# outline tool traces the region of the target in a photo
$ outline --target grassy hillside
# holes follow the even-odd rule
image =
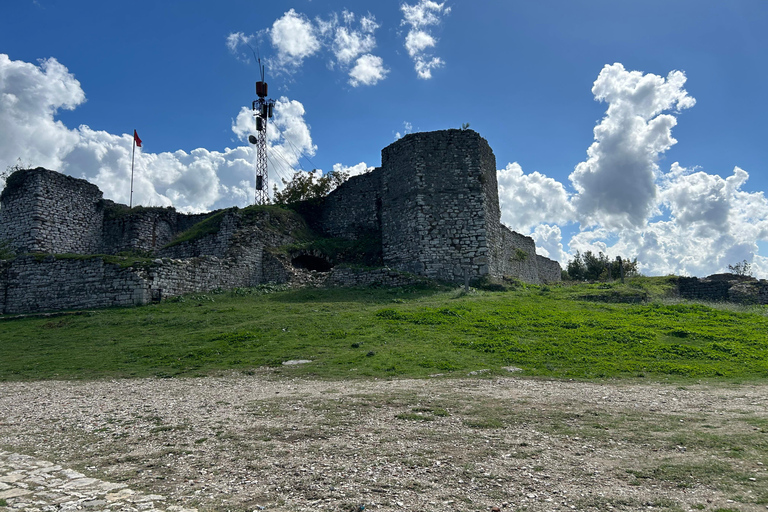
[[[637,278],[627,285],[521,286],[505,291],[472,291],[466,294],[456,289],[320,289],[286,290],[270,287],[191,295],[145,307],[104,310],[47,317],[3,318],[0,323],[0,380],[73,378],[84,379],[147,376],[203,375],[230,369],[247,371],[268,365],[283,373],[325,378],[384,377],[424,377],[436,374],[466,376],[468,372],[484,370],[481,375],[505,374],[504,366],[521,368],[521,374],[561,378],[592,379],[616,377],[690,380],[716,378],[755,379],[768,377],[768,322],[765,307],[724,307],[680,302],[664,297],[670,285],[666,278]],[[282,362],[300,359],[313,362],[289,367]]]

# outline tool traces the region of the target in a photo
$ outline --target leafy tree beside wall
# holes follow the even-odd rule
[[[344,182],[349,178],[349,174],[341,171],[332,171],[316,178],[316,172],[296,172],[290,182],[283,179],[282,181],[285,187],[282,191],[278,191],[276,186],[274,190],[274,202],[277,204],[290,204],[306,200],[324,197]]]
[[[580,281],[589,280],[593,281],[604,280],[619,278],[621,274],[619,261],[609,259],[606,255],[601,252],[597,255],[589,251],[582,253],[577,251],[574,258],[568,262],[566,271],[568,280]],[[637,268],[638,264],[637,259],[631,260],[622,258],[625,277],[629,277],[639,275]]]

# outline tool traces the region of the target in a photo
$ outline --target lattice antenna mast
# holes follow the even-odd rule
[[[273,118],[273,111],[275,103],[275,99],[267,99],[268,92],[267,83],[265,80],[265,70],[258,57],[257,59],[261,80],[256,83],[256,92],[258,99],[253,101],[252,105],[252,109],[256,124],[256,136],[252,135],[249,136],[249,142],[255,145],[257,151],[255,185],[255,204],[266,204],[270,203],[269,192],[267,146],[267,131],[268,119]]]

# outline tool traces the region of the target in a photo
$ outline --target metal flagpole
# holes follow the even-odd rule
[[[134,179],[134,160],[136,144],[135,136],[134,135],[133,144],[132,156],[131,169],[131,186],[130,195],[129,208],[132,208],[133,183]]]

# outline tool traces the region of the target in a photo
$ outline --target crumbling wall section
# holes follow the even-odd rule
[[[231,246],[232,240],[240,225],[239,218],[236,212],[224,213],[217,230],[213,232],[200,237],[161,248],[157,252],[158,257],[181,258],[185,258],[198,257],[206,255],[211,255],[219,257],[225,257]]]
[[[717,302],[732,302],[750,304],[768,304],[768,280],[758,280],[750,276],[743,276],[732,274],[715,274],[705,278],[689,277],[677,277],[678,292],[680,297],[692,300],[699,300]]]
[[[562,268],[558,262],[540,255],[536,256],[540,283],[550,283],[562,281]]]
[[[0,196],[0,240],[9,241],[12,250],[19,254],[31,252],[60,254],[64,253],[89,254],[98,253],[101,247],[103,214],[102,193],[96,186],[86,181],[42,168],[18,171],[10,175]]]
[[[277,255],[264,250],[262,262],[262,283],[268,283],[283,284],[289,282],[291,279],[291,274],[288,269],[290,267],[290,263],[284,255]]]
[[[502,225],[500,229],[500,236],[493,246],[494,273],[495,277],[511,276],[528,283],[541,284],[537,262],[537,255],[535,251],[535,244],[532,238],[510,230]]]
[[[132,208],[104,199],[104,222],[101,253],[106,254],[118,254],[122,252],[139,252],[150,253],[158,251],[172,242],[175,237],[198,223],[218,214],[218,211],[201,214],[186,214],[177,212],[174,208],[144,207],[139,206]]]
[[[152,252],[169,243],[178,232],[178,220],[179,215],[173,208],[137,208],[123,213],[116,208],[110,208],[111,201],[104,201],[106,205],[103,232],[101,254],[116,254],[127,251],[140,252]]]

